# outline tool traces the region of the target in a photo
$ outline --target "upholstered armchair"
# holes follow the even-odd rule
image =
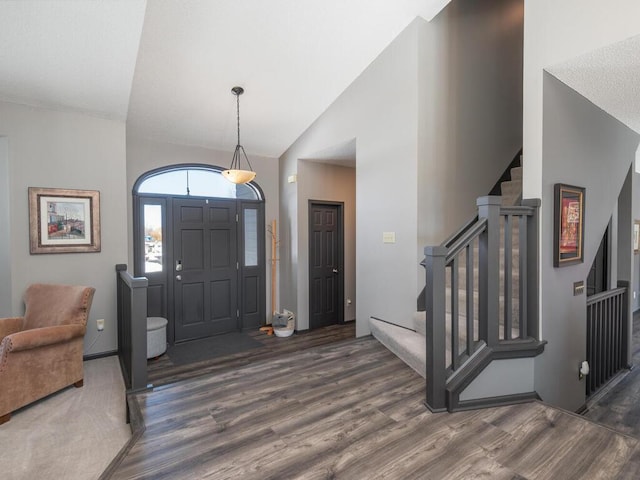
[[[11,412],[70,385],[78,387],[83,386],[83,339],[86,329],[87,320],[95,289],[91,287],[47,284],[33,284],[25,291],[24,300],[26,308],[24,317],[4,318],[0,320],[0,425],[10,419]]]

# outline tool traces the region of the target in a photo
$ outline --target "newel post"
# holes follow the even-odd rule
[[[499,254],[500,238],[500,218],[501,196],[485,196],[477,199],[478,217],[487,220],[487,229],[479,236],[479,277],[478,282],[479,304],[479,336],[491,347],[497,345],[499,340],[499,298],[500,272],[499,268],[500,262]]]
[[[445,335],[446,321],[445,265],[447,252],[447,248],[442,246],[429,246],[424,249],[425,257],[426,279],[425,299],[426,309],[426,405],[433,412],[446,411],[446,367],[445,363],[446,347],[446,339]]]

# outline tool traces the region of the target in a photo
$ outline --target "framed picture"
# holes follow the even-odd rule
[[[29,187],[30,254],[71,253],[100,252],[101,248],[100,231],[100,200],[98,191],[44,188]]]
[[[640,253],[640,220],[636,220],[634,221],[633,232],[633,248],[634,254],[636,254]]]
[[[585,192],[584,188],[561,184],[555,184],[554,233],[554,268],[583,262],[584,254],[583,248],[584,234],[584,218]]]

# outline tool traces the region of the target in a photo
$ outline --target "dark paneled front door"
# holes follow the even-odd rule
[[[237,209],[236,200],[178,199],[173,200],[173,221],[174,235],[173,256],[175,335],[175,341],[179,341],[209,336],[239,330],[238,309]]]

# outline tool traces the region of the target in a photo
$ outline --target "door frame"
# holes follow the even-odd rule
[[[221,173],[225,168],[207,164],[185,163],[164,166],[149,170],[139,176],[132,188],[133,254],[133,269],[135,277],[148,277],[144,267],[144,226],[142,222],[143,214],[142,209],[145,204],[161,204],[163,209],[162,223],[163,235],[163,271],[155,274],[157,277],[155,283],[164,289],[161,303],[155,311],[149,312],[149,316],[162,316],[168,320],[167,333],[167,340],[170,345],[175,344],[174,294],[173,271],[174,262],[173,253],[173,198],[224,199],[233,200],[230,198],[151,193],[139,193],[138,189],[145,180],[156,175],[177,170],[199,169],[214,172]],[[262,325],[266,322],[266,256],[265,233],[265,208],[266,200],[262,188],[256,183],[250,181],[249,187],[255,191],[258,198],[254,199],[239,197],[234,198],[238,206],[238,256],[243,255],[245,246],[243,215],[245,207],[255,205],[258,211],[258,244],[259,268],[251,267],[245,268],[243,262],[239,261],[238,295],[239,323],[243,329],[252,328],[257,321]],[[248,315],[248,325],[245,324],[244,306],[244,283],[248,277],[254,277],[258,283],[257,313]],[[147,309],[150,307],[148,298]]]
[[[328,206],[337,207],[338,252],[337,256],[338,264],[338,313],[337,324],[344,324],[344,297],[345,299],[344,289],[344,202],[323,200],[316,200],[310,199],[308,202],[308,240],[307,244],[308,252],[308,300],[309,330],[313,329],[312,320],[312,308],[313,304],[312,299],[312,278],[311,274],[312,266],[312,245],[313,234],[312,214],[312,208],[316,206]]]

